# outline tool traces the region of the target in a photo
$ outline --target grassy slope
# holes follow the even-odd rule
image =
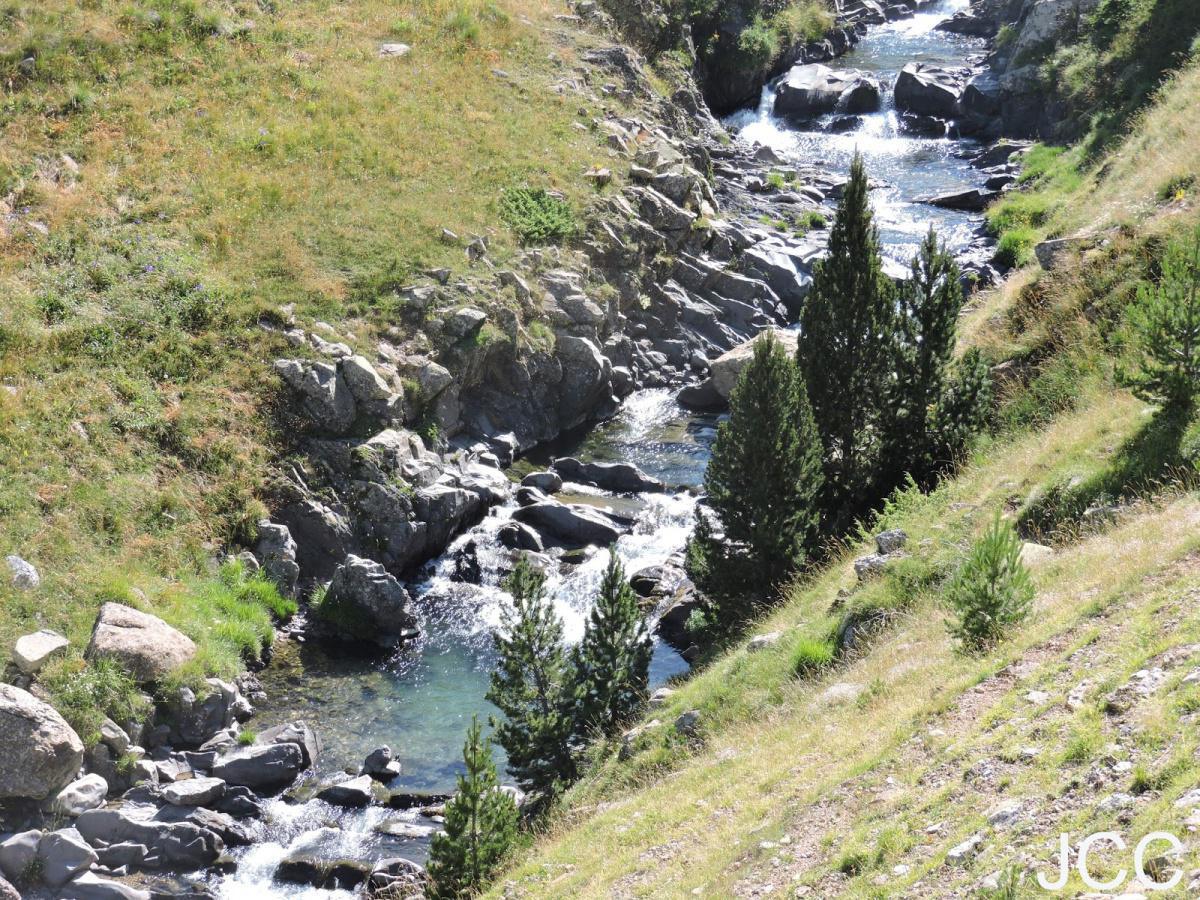
[[[501,882],[531,896],[747,895],[813,887],[812,896],[964,896],[981,876],[1013,862],[1046,859],[1061,827],[1115,826],[1135,835],[1183,821],[1168,802],[1198,776],[1185,723],[1195,704],[1191,687],[1177,684],[1190,665],[1171,671],[1167,687],[1122,718],[1102,715],[1099,699],[1162,649],[1197,640],[1195,623],[1185,615],[1200,579],[1195,559],[1200,500],[1178,489],[1154,496],[1125,476],[1128,456],[1156,452],[1153,410],[1113,385],[1114,356],[1122,354],[1120,305],[1133,281],[1150,273],[1161,236],[1191,227],[1198,219],[1192,195],[1159,199],[1157,178],[1197,171],[1199,68],[1181,74],[1130,139],[1092,170],[1076,173],[1076,189],[1051,193],[1047,231],[1070,234],[1085,221],[1124,224],[1107,246],[1066,262],[1052,273],[1025,271],[975,303],[963,326],[964,342],[1017,362],[1004,407],[1013,431],[979,451],[960,474],[927,498],[903,497],[878,525],[908,530],[914,557],[898,574],[838,599],[838,590],[854,588],[850,561],[868,545],[852,547],[824,573],[790,591],[782,607],[753,631],[785,631],[777,647],[751,654],[738,645],[683,686],[664,708],[648,714],[666,724],[641,737],[633,760],[620,764],[611,753],[572,794],[558,823]],[[996,509],[1029,510],[1047,488],[1073,478],[1128,486],[1127,509],[1115,525],[1055,531],[1056,556],[1036,566],[1037,614],[1011,641],[979,659],[958,655],[945,631],[937,586]],[[815,679],[794,677],[795,652],[805,639],[824,640],[846,606],[888,609],[893,621],[870,651]],[[1012,796],[1024,800],[1024,822],[999,839],[982,821],[992,803]],[[943,869],[945,851],[983,827],[984,857],[967,869]],[[669,726],[685,709],[700,709],[703,740],[690,747]],[[1144,791],[1131,811],[1096,810],[1099,798],[1136,787]],[[1091,680],[1078,711],[1066,708],[1063,696],[1086,676]],[[834,684],[854,684],[859,698],[846,701],[826,692]],[[1031,689],[1045,689],[1051,698],[1034,706],[1022,698]],[[1111,764],[1122,759],[1140,768],[1118,773]],[[1023,746],[1037,748],[1032,762],[1019,758]]]
[[[43,624],[84,642],[98,604],[106,595],[134,599],[205,639],[225,614],[202,601],[212,553],[247,529],[261,511],[254,498],[270,457],[283,445],[273,414],[269,361],[287,346],[257,323],[279,319],[290,304],[303,325],[324,318],[369,354],[372,334],[390,323],[376,287],[435,265],[465,267],[463,250],[440,242],[441,227],[493,236],[493,255],[501,261],[515,249],[514,237],[499,224],[498,201],[504,187],[525,182],[563,189],[578,205],[584,197],[583,169],[607,158],[598,136],[575,128],[580,104],[552,91],[553,81],[572,76],[574,42],[555,39],[557,4],[541,0],[253,3],[49,0],[0,3],[0,464],[0,553],[17,552],[38,565],[45,579],[39,592],[16,593],[0,578],[0,662],[17,634]],[[405,59],[378,59],[381,41],[409,42],[414,51]],[[78,179],[61,168],[60,153],[79,163]],[[237,664],[217,647],[222,670]]]

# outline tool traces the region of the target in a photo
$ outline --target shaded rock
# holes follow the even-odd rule
[[[76,828],[68,828],[43,835],[37,846],[37,858],[40,862],[42,880],[51,888],[60,888],[76,875],[89,869],[99,858]]]
[[[357,416],[357,408],[354,396],[337,368],[327,363],[317,362],[306,363],[295,360],[276,360],[274,367],[278,375],[302,398],[301,408],[306,417],[321,431],[336,435],[348,433]]]
[[[223,797],[214,806],[214,810],[239,818],[258,818],[262,816],[263,811],[257,797],[249,788],[242,786],[228,786]]]
[[[266,575],[273,580],[285,596],[295,596],[300,570],[297,561],[297,546],[287,526],[264,519],[258,522],[258,538],[255,548],[255,555]]]
[[[70,782],[78,772],[83,760],[84,748],[77,734],[54,709],[28,692],[7,684],[0,684],[0,799],[21,798],[41,800],[56,794]]]
[[[894,98],[898,110],[945,119],[955,118],[961,111],[959,100],[962,92],[959,76],[955,73],[939,67],[919,62],[913,62],[904,66],[895,83]]]
[[[953,210],[981,212],[998,196],[998,192],[974,188],[969,188],[957,191],[953,191],[938,195],[918,198],[918,202]]]
[[[609,546],[619,538],[621,530],[614,522],[602,513],[592,508],[580,505],[566,505],[551,500],[523,507],[512,514],[515,520],[528,524],[558,541],[570,546],[584,546],[588,545]]]
[[[373,779],[369,774],[360,777],[329,785],[318,791],[317,798],[332,805],[355,808],[369,805],[373,798]]]
[[[366,864],[351,860],[328,860],[305,854],[296,854],[282,861],[274,873],[275,880],[286,883],[310,885],[319,889],[353,891],[367,879],[370,870]]]
[[[86,775],[70,784],[57,794],[51,804],[52,811],[68,816],[75,817],[88,810],[98,808],[104,804],[109,788],[107,780],[95,773]]]
[[[674,726],[676,731],[686,736],[694,736],[698,733],[701,716],[700,710],[693,709],[685,712],[676,719]]]
[[[879,554],[885,555],[897,552],[903,549],[907,541],[907,535],[903,530],[897,529],[892,529],[875,535],[875,542]]]
[[[645,474],[635,466],[629,463],[581,462],[575,458],[563,457],[554,460],[553,467],[566,480],[595,486],[605,490],[620,493],[660,492],[665,489],[662,482]]]
[[[15,643],[12,654],[12,661],[23,674],[30,675],[36,674],[51,659],[64,654],[70,642],[66,637],[52,630],[45,629],[19,637]]]
[[[409,594],[400,582],[377,562],[350,554],[335,572],[324,599],[316,611],[320,619],[333,627],[341,636],[375,643],[384,647],[392,647],[417,633],[417,622],[408,610]]]
[[[29,830],[9,836],[0,842],[0,874],[15,881],[24,881],[27,872],[37,858],[37,847],[44,833],[39,830]]]
[[[303,768],[313,767],[319,758],[323,748],[318,735],[305,721],[299,720],[269,728],[259,733],[255,743],[260,745],[295,744],[301,751]]]
[[[243,698],[235,685],[210,677],[205,683],[208,692],[200,699],[189,687],[181,687],[169,701],[171,738],[175,746],[198,747],[217,734],[231,727],[240,710],[245,718],[251,711],[248,702]]]
[[[293,743],[281,743],[245,748],[218,759],[212,770],[212,776],[223,780],[230,785],[240,785],[256,790],[276,790],[291,784],[304,768],[304,755],[299,746]]]
[[[362,770],[364,774],[377,780],[386,782],[399,775],[401,771],[400,762],[394,759],[390,747],[384,746],[375,750],[365,758]]]
[[[509,549],[541,552],[544,548],[540,535],[535,530],[520,522],[508,522],[500,528],[497,534],[497,538],[502,545]]]
[[[107,602],[101,608],[86,654],[89,659],[110,658],[121,664],[141,683],[157,681],[193,658],[197,647],[189,638],[157,617],[117,603]]]

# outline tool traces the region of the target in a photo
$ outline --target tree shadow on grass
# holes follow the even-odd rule
[[[1018,530],[1023,536],[1033,539],[1059,541],[1069,539],[1087,528],[1099,525],[1113,517],[1122,505],[1160,493],[1168,486],[1187,486],[1200,480],[1195,466],[1188,459],[1183,450],[1184,437],[1192,423],[1192,413],[1162,409],[1119,447],[1107,468],[1083,480],[1074,479],[1053,483],[1023,508],[1018,517]]]

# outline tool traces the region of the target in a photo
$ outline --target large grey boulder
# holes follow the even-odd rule
[[[85,872],[66,885],[59,894],[60,900],[151,900],[152,895],[149,891],[136,888],[124,883],[102,878],[91,872]]]
[[[753,357],[754,344],[761,336],[744,342],[710,362],[710,383],[718,395],[727,402],[740,374]],[[797,346],[798,332],[777,330],[773,334],[789,355],[794,355]]]
[[[104,804],[109,788],[108,782],[98,774],[93,773],[84,776],[70,784],[57,794],[51,803],[51,811],[71,817],[75,817],[88,810],[98,808]]]
[[[48,629],[44,629],[18,638],[13,648],[12,659],[16,666],[23,674],[32,675],[40,671],[47,662],[56,657],[64,654],[70,642],[65,636]]]
[[[521,485],[535,488],[547,494],[555,493],[562,489],[563,479],[557,472],[542,471],[527,474],[521,481]]]
[[[211,777],[199,777],[171,783],[162,789],[162,797],[168,803],[175,806],[199,806],[208,807],[220,800],[225,795],[226,785],[222,779]]]
[[[913,62],[904,66],[897,79],[894,90],[895,103],[898,110],[941,119],[951,119],[961,114],[960,100],[963,89],[960,76],[955,72],[926,63]]]
[[[529,525],[565,545],[576,547],[591,545],[608,546],[619,538],[621,530],[613,521],[602,513],[590,507],[579,505],[567,505],[553,501],[544,501],[520,508],[513,513],[513,519]]]
[[[211,775],[231,785],[238,785],[257,790],[276,790],[290,785],[304,768],[304,755],[299,745],[292,743],[280,743],[267,745],[258,745],[238,750],[217,760],[211,771]]]
[[[611,399],[611,362],[602,355],[596,343],[590,339],[571,335],[559,334],[555,346],[555,355],[562,368],[562,379],[558,387],[558,407],[559,423],[562,429],[574,427],[594,416],[597,406]]]
[[[11,585],[19,589],[26,590],[37,588],[40,584],[40,576],[34,565],[14,554],[5,556],[5,561],[9,572]]]
[[[276,360],[274,366],[276,373],[301,397],[301,408],[306,417],[321,431],[335,435],[341,435],[349,431],[357,416],[357,407],[353,393],[336,366],[327,363],[290,360]]]
[[[42,880],[51,888],[59,888],[76,875],[89,869],[98,859],[96,854],[76,828],[66,828],[46,834],[39,840],[37,851],[37,858],[41,865]]]
[[[158,810],[152,806],[137,804],[127,804],[118,809],[104,808],[85,812],[76,820],[75,827],[87,842],[108,845],[126,843],[145,846],[160,864],[186,870],[191,870],[211,865],[224,850],[225,845],[220,835],[211,830],[187,821],[160,820],[159,815],[173,818],[174,806]]]
[[[83,760],[84,748],[77,734],[53,708],[22,689],[6,684],[0,684],[0,800],[22,798],[43,800],[56,794],[71,781],[78,772]]]
[[[788,247],[761,243],[745,250],[741,258],[743,268],[747,275],[762,279],[778,296],[792,316],[798,316],[803,308],[803,303],[811,287],[812,279],[801,253]]]
[[[86,654],[89,659],[110,658],[121,664],[141,683],[156,682],[192,659],[196,653],[196,645],[186,636],[157,617],[114,602],[107,602],[101,608]]]
[[[666,488],[661,481],[645,474],[637,466],[627,463],[591,462],[584,463],[572,457],[563,457],[553,460],[553,467],[565,480],[594,486],[617,493],[661,492]]]
[[[385,745],[371,752],[365,759],[362,770],[363,774],[380,781],[389,781],[401,773],[401,765],[393,756],[391,749]]]
[[[11,835],[0,842],[0,874],[9,879],[16,881],[24,881],[27,872],[37,859],[37,849],[44,832],[38,830],[29,830]]]
[[[297,561],[297,546],[287,526],[263,519],[258,522],[258,538],[255,548],[255,556],[266,575],[274,581],[282,593],[288,596],[295,596],[300,571]]]
[[[775,85],[775,112],[780,115],[809,118],[836,111],[859,113],[877,110],[880,106],[880,92],[878,83],[861,72],[834,70],[822,64],[795,65]]]
[[[404,586],[379,563],[351,554],[335,572],[323,600],[317,610],[317,615],[341,636],[375,643],[390,648],[417,633],[417,622],[408,609],[410,598]]]

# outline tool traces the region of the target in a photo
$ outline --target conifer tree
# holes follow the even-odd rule
[[[445,806],[445,831],[433,838],[427,870],[434,884],[430,895],[435,898],[460,898],[473,895],[486,885],[515,839],[519,812],[511,795],[499,789],[496,770],[491,751],[491,740],[482,738],[478,718],[473,716],[463,750],[466,772],[457,778],[457,791]]]
[[[771,332],[754,343],[753,357],[740,375],[730,399],[730,418],[720,425],[704,480],[708,503],[718,516],[724,532],[721,548],[705,526],[706,548],[693,547],[692,557],[703,556],[710,575],[707,591],[716,586],[720,617],[727,622],[750,610],[734,608],[735,597],[753,605],[761,600],[761,591],[778,583],[803,563],[815,537],[819,520],[818,499],[822,485],[822,459],[821,446],[800,371]]]
[[[653,647],[647,625],[639,607],[638,598],[626,578],[624,569],[615,553],[610,553],[610,560],[588,620],[583,638],[572,654],[575,707],[575,728],[579,737],[586,737],[595,734],[611,734],[633,716],[646,699],[651,656]]]
[[[957,264],[931,228],[912,262],[911,277],[896,289],[896,325],[894,335],[894,377],[881,428],[883,444],[879,468],[880,478],[875,496],[885,496],[909,475],[923,488],[929,488],[940,465],[937,429],[937,410],[945,395],[956,339],[956,323],[963,301]]]
[[[971,348],[953,365],[932,419],[930,438],[933,449],[930,454],[934,465],[940,470],[954,463],[972,437],[983,429],[993,400],[992,382],[989,366],[977,348]]]
[[[887,402],[887,389],[891,373],[894,323],[894,288],[882,269],[879,238],[868,200],[868,179],[861,156],[856,154],[830,233],[828,256],[814,267],[812,287],[805,301],[797,357],[806,385],[818,434],[825,453],[825,490],[823,506],[831,530],[838,531],[867,509],[873,499],[874,469],[878,456],[880,412]]]
[[[1191,412],[1200,389],[1200,228],[1187,244],[1175,241],[1169,245],[1162,261],[1162,273],[1158,284],[1144,283],[1140,286],[1136,302],[1130,305],[1128,316],[1141,345],[1142,355],[1135,373],[1123,373],[1123,379],[1143,399],[1164,404],[1169,410]]]
[[[577,776],[569,744],[573,732],[572,699],[565,683],[567,664],[562,625],[544,588],[545,576],[522,557],[504,585],[513,597],[513,606],[504,613],[501,631],[493,637],[499,659],[486,698],[504,713],[504,721],[494,722],[496,738],[508,755],[508,770],[522,788],[547,803]]]

